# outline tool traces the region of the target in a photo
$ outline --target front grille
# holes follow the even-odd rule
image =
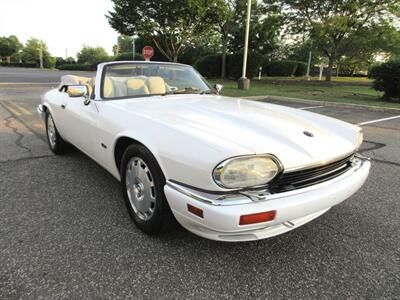
[[[284,192],[302,188],[317,184],[334,178],[346,172],[351,166],[351,161],[353,154],[344,158],[328,164],[317,167],[296,171],[285,173],[276,181],[269,185],[269,192],[274,193]]]

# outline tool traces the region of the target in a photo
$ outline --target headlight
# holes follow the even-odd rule
[[[229,159],[219,164],[213,171],[213,178],[218,185],[225,188],[241,188],[254,187],[264,185],[271,181],[282,169],[281,165],[278,159],[271,155],[253,155],[249,156],[245,156]]]
[[[363,142],[363,133],[361,130],[358,135],[357,143],[357,147],[356,149],[357,151]]]

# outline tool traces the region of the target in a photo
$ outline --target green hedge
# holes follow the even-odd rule
[[[369,70],[368,77],[374,79],[374,83],[373,86],[376,90],[385,92],[384,98],[395,98],[400,100],[400,61],[390,61],[388,62],[377,65],[372,66]]]
[[[18,67],[35,68],[39,66],[35,63],[27,63],[11,62],[12,63],[5,62],[1,62],[0,64],[1,66],[14,67]]]
[[[221,73],[222,63],[222,58],[220,54],[214,55],[209,55],[202,57],[195,63],[195,67],[204,77],[211,78],[215,78],[220,77]],[[241,77],[242,73],[243,51],[236,53],[227,55],[227,68],[226,73],[229,78],[237,79]],[[257,52],[251,52],[248,54],[247,67],[247,77],[252,78],[258,75],[259,69],[265,62],[265,57]]]
[[[202,76],[209,78],[215,78],[220,77],[221,73],[221,68],[222,62],[221,55],[217,54],[215,55],[208,55],[200,58],[195,64],[195,68],[199,71]]]
[[[242,76],[243,58],[243,51],[241,51],[236,53],[228,55],[227,64],[227,73],[229,78],[237,79]],[[249,52],[247,60],[246,77],[250,79],[257,76],[259,72],[259,68],[264,65],[266,60],[264,56],[256,52]]]
[[[97,67],[97,65],[81,64],[64,64],[58,67],[59,70],[71,70],[88,71],[96,71]]]
[[[132,52],[125,52],[120,54],[116,56],[115,56],[114,60],[117,61],[132,61]],[[138,53],[135,53],[135,61],[143,61],[145,60],[142,54]]]
[[[307,68],[307,64],[303,62],[293,61],[287,60],[284,60],[280,61],[274,61],[270,62],[265,65],[263,70],[263,74],[269,76],[302,76],[306,75]]]

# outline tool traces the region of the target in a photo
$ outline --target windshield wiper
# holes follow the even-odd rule
[[[199,93],[202,95],[207,94],[214,94],[214,92],[213,91],[209,89],[210,90],[205,90]]]
[[[204,91],[200,92],[200,89],[191,87],[182,88],[182,89],[167,91],[167,92],[163,94],[163,96],[167,95],[180,94],[188,94],[193,93],[200,94],[204,93],[202,92]]]

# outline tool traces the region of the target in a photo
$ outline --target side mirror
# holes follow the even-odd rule
[[[69,85],[68,87],[67,85],[66,91],[69,96],[69,97],[74,98],[85,97],[84,104],[87,105],[90,103],[89,93],[89,89],[87,85]]]
[[[223,86],[222,84],[215,84],[214,87],[215,91],[216,89],[217,94],[220,94],[221,90],[222,92]]]

